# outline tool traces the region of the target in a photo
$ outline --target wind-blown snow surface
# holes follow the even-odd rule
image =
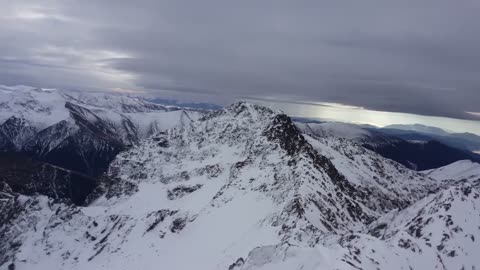
[[[11,265],[18,269],[330,269],[431,269],[444,265],[446,269],[469,269],[480,264],[476,251],[480,237],[479,218],[480,201],[477,190],[467,185],[456,184],[445,191],[443,183],[417,173],[346,140],[331,138],[315,138],[302,135],[287,116],[249,103],[237,103],[217,112],[211,113],[189,125],[160,132],[129,150],[118,155],[109,168],[108,176],[99,191],[102,195],[87,207],[77,207],[54,201],[43,196],[28,197],[14,194],[6,189],[1,193],[0,230],[0,269],[6,269]]]

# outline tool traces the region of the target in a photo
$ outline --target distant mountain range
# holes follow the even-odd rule
[[[419,170],[425,170],[444,166],[459,160],[468,160],[480,162],[480,155],[472,151],[480,146],[480,137],[473,134],[466,133],[462,134],[451,134],[441,129],[419,125],[411,125],[413,126],[401,125],[390,126],[383,128],[378,128],[366,125],[358,125],[345,123],[314,121],[302,118],[295,118],[297,125],[303,132],[317,136],[331,136],[355,141],[363,146],[376,152],[383,156],[394,160],[412,169]]]
[[[155,98],[148,98],[147,101],[159,104],[173,106],[183,108],[202,110],[219,110],[223,108],[223,107],[216,104],[200,102],[184,102],[176,100],[171,99]]]
[[[440,128],[427,126],[420,124],[413,124],[409,125],[399,124],[395,124],[393,125],[389,125],[384,127],[383,129],[391,129],[408,131],[412,131],[420,133],[435,135],[442,136],[448,136],[451,134],[446,131]]]
[[[28,166],[24,166],[25,175],[30,174],[30,179],[26,183],[46,181],[40,179],[53,179],[48,186],[55,182],[55,187],[64,187],[55,191],[59,198],[68,198],[81,205],[97,185],[96,181],[105,173],[113,159],[121,152],[131,148],[150,136],[175,127],[184,127],[190,125],[212,109],[219,111],[218,106],[202,103],[189,104],[159,99],[154,101],[169,103],[160,104],[133,97],[101,93],[65,92],[58,90],[18,86],[14,87],[0,86],[0,158],[17,160],[13,163],[3,162],[4,171],[9,172],[19,164],[30,164],[30,173]],[[442,130],[418,125],[408,126],[392,126],[380,129],[370,126],[316,121],[295,118],[296,125],[303,133],[318,137],[331,137],[348,139],[412,169],[421,170],[433,169],[460,160],[480,161],[480,156],[465,149],[475,149],[479,137],[472,134],[450,134]],[[11,185],[14,191],[25,190],[32,190],[28,183],[24,189],[12,183],[18,180],[9,173],[4,173],[3,180]],[[95,184],[87,184],[73,192],[64,188],[84,183],[92,183],[92,178]],[[43,171],[42,175],[32,174],[41,166],[51,169]],[[68,185],[58,183],[66,175],[71,175]],[[36,189],[39,193],[50,194],[42,189]]]
[[[423,125],[416,124],[414,125],[392,125],[379,129],[383,133],[395,135],[399,137],[404,138],[408,140],[436,140],[450,146],[471,151],[480,151],[480,136],[470,133],[449,133],[439,128],[425,126]]]
[[[6,160],[15,156],[16,163],[3,162],[6,171],[15,164],[24,164],[25,175],[31,174],[31,180],[23,179],[24,183],[37,182],[40,176],[30,173],[41,167],[48,168],[42,172],[41,179],[50,179],[55,184],[67,174],[72,176],[72,183],[77,183],[76,179],[95,179],[103,174],[117,154],[138,143],[143,139],[155,133],[174,127],[188,125],[201,116],[202,112],[157,104],[140,99],[117,95],[98,93],[64,92],[59,90],[43,89],[19,86],[15,87],[0,86],[0,158]],[[68,197],[78,203],[87,197],[69,192],[56,192],[59,197]],[[2,179],[8,183],[15,181],[12,174],[3,174]],[[91,192],[96,184],[83,186]],[[10,185],[15,192],[18,185]]]

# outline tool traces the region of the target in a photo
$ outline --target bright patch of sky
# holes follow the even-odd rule
[[[299,117],[316,118],[325,120],[351,123],[366,124],[382,127],[394,124],[421,124],[441,128],[449,132],[461,133],[466,132],[474,133],[480,135],[480,121],[458,119],[443,117],[427,116],[405,113],[377,111],[363,108],[340,104],[332,103],[312,103],[304,102],[293,103],[274,100],[275,101],[251,99],[253,102],[267,106],[273,109],[278,109],[283,111],[289,115]]]

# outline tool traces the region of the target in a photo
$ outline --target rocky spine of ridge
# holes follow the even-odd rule
[[[0,258],[0,270],[11,264],[19,268],[39,268],[57,264],[63,268],[78,269],[108,267],[118,269],[164,267],[170,269],[270,269],[275,266],[281,266],[285,269],[385,269],[390,265],[381,258],[394,258],[397,248],[391,248],[389,239],[376,238],[373,229],[402,228],[403,220],[410,219],[409,213],[423,206],[432,197],[413,203],[441,187],[432,180],[354,144],[345,141],[326,138],[315,138],[301,134],[288,117],[257,105],[241,102],[212,113],[190,124],[162,131],[119,154],[109,167],[106,181],[87,207],[77,207],[40,196],[5,195],[6,200],[0,201],[7,217],[2,219],[17,226],[0,226],[0,236],[6,241],[0,244],[0,250],[5,251]],[[390,221],[400,217],[399,223]],[[376,227],[386,221],[387,226]]]
[[[159,153],[163,153],[168,156],[174,153],[184,153],[188,144],[195,145],[200,148],[209,138],[216,143],[234,144],[240,138],[247,139],[246,149],[242,151],[247,154],[244,160],[233,164],[230,170],[230,181],[237,182],[235,178],[266,153],[280,150],[283,156],[284,163],[270,165],[277,172],[272,175],[275,179],[272,187],[266,187],[266,191],[279,193],[287,190],[289,201],[286,206],[284,216],[296,213],[307,224],[308,230],[317,230],[303,214],[307,211],[314,211],[319,214],[321,218],[314,222],[320,222],[322,229],[327,231],[346,230],[350,222],[361,224],[369,224],[381,213],[395,207],[404,207],[408,204],[409,200],[398,201],[394,198],[385,195],[382,202],[378,203],[370,201],[371,192],[366,187],[352,185],[335,167],[327,157],[318,154],[294,125],[289,117],[283,114],[277,114],[265,108],[251,104],[240,102],[227,107],[222,111],[212,113],[204,117],[196,126],[185,129],[178,129],[159,134],[139,148],[123,154],[113,163],[110,169],[110,178],[119,180],[107,191],[108,196],[122,195],[122,191],[127,195],[137,191],[138,181],[146,180],[157,177],[162,178],[161,172],[155,169],[153,174],[143,169],[144,163],[156,158],[158,153],[150,153],[152,148],[158,147]],[[188,181],[191,173],[186,171],[179,175],[167,177],[166,183],[173,181]],[[251,134],[248,130],[250,124],[259,125],[251,128],[257,132],[257,137],[250,138]],[[247,189],[251,189],[248,183],[239,182],[234,185],[240,185]],[[306,187],[312,185],[317,185],[319,189],[314,191]],[[120,179],[119,175],[131,175],[130,179]],[[289,172],[281,174],[280,166]],[[171,147],[176,150],[170,154],[167,149]],[[160,157],[159,164],[166,162]],[[191,159],[187,154],[183,159]],[[338,205],[343,205],[340,212]],[[266,142],[257,142],[262,140],[266,138]],[[146,155],[146,159],[138,155]],[[182,158],[176,157],[180,163]],[[297,226],[295,222],[290,226]]]
[[[325,171],[328,176],[335,185],[334,191],[338,194],[342,193],[348,195],[352,199],[343,201],[343,205],[354,219],[358,219],[367,224],[373,221],[373,217],[364,212],[357,202],[366,201],[368,194],[366,190],[362,190],[353,186],[338,171],[327,157],[319,155],[307,141],[288,116],[284,114],[279,114],[274,117],[272,123],[263,133],[268,139],[279,144],[281,148],[285,150],[290,157],[291,155],[293,163],[297,156],[304,156],[311,160],[316,169]],[[331,217],[331,212],[326,211],[324,214]],[[318,207],[318,203],[311,201]]]

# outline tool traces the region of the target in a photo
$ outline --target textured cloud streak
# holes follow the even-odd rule
[[[379,110],[479,120],[479,116],[468,112],[476,112],[480,103],[480,34],[478,30],[480,6],[477,1],[454,2],[441,0],[401,1],[282,1],[125,1],[121,0],[89,1],[48,1],[5,1],[0,18],[0,81],[4,84],[21,84],[78,89],[135,89],[160,94],[159,90],[167,90],[181,96],[208,94],[222,103],[243,96],[289,100],[339,103]]]

